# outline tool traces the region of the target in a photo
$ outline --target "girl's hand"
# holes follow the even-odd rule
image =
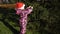
[[[33,9],[33,7],[31,6],[28,7]]]
[[[32,6],[30,6],[26,8],[30,8],[33,9],[33,7]]]

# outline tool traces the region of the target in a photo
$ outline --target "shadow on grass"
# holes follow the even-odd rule
[[[8,22],[4,21],[4,19],[0,19],[0,21],[2,21],[4,25],[10,29],[14,34],[19,34],[19,31],[18,31],[11,26]]]

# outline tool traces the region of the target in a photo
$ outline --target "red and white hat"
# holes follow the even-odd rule
[[[17,2],[16,4],[16,8],[20,8],[25,6],[26,5],[22,2]]]

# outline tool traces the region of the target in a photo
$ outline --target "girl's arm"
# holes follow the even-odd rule
[[[32,12],[33,8],[34,7],[30,6],[26,8],[27,12],[25,13],[30,14]]]
[[[16,14],[19,15],[20,15],[21,11],[20,9],[14,9],[16,10]]]

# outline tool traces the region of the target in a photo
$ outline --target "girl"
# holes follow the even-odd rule
[[[17,2],[19,3],[16,3],[16,14],[19,15],[20,15],[20,21],[19,19],[20,29],[20,34],[25,34],[26,33],[26,29],[27,21],[27,15],[31,13],[33,9],[33,8],[34,7],[30,6],[25,9],[24,10],[25,4],[21,2]]]

